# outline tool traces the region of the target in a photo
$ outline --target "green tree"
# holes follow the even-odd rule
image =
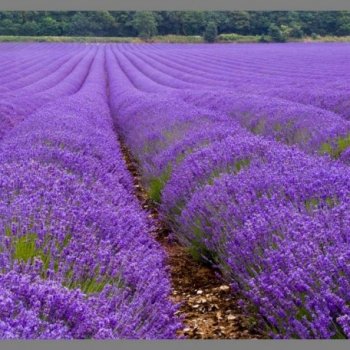
[[[5,35],[61,35],[84,36],[135,36],[139,35],[147,39],[158,32],[162,35],[172,34],[193,35],[202,35],[209,22],[216,22],[218,33],[234,33],[248,35],[267,36],[270,31],[275,41],[283,41],[288,37],[301,37],[305,35],[350,35],[350,11],[227,11],[161,11],[145,12],[123,11],[0,11],[0,34]]]
[[[89,21],[85,14],[81,12],[77,12],[72,16],[67,28],[66,29],[68,35],[76,36],[80,36],[91,35],[91,33],[89,29],[90,25]]]
[[[299,23],[292,22],[289,33],[289,36],[293,38],[302,38],[304,35],[303,31]]]
[[[268,30],[271,23],[269,16],[269,14],[265,12],[250,12],[250,29],[249,34],[258,35],[266,35],[268,34]]]
[[[6,18],[1,20],[0,21],[0,35],[18,35],[19,30],[20,26],[19,24],[15,22],[8,18]]]
[[[270,41],[264,36],[266,35],[261,35],[259,39],[259,42],[262,43],[267,43]]]
[[[137,36],[137,31],[134,27],[133,23],[133,19],[135,12],[136,11],[112,11],[110,12],[113,17],[115,21],[115,26],[114,30],[116,36]]]
[[[89,29],[90,31],[93,35],[102,36],[109,36],[114,34],[116,30],[117,26],[117,24],[114,17],[107,11],[99,11],[97,12],[88,12],[88,19],[90,23]]]
[[[350,13],[346,11],[342,11],[339,15],[337,23],[337,29],[336,34],[342,36],[346,35],[344,36],[350,35]]]
[[[44,16],[39,24],[39,35],[54,36],[58,36],[62,34],[59,22],[49,16]]]
[[[181,23],[180,19],[181,13],[180,11],[160,11],[162,12],[158,12],[158,33],[161,35],[174,34],[178,35],[181,34]]]
[[[211,43],[215,42],[218,34],[216,22],[210,21],[207,25],[203,36],[205,41]]]
[[[205,25],[206,23],[203,11],[185,11],[180,13],[180,18],[179,16],[181,28],[181,34],[186,35],[201,35],[205,29]]]
[[[40,29],[38,24],[34,21],[26,21],[25,23],[21,25],[19,29],[18,34],[26,36],[35,36],[39,34],[40,33]]]
[[[143,39],[147,40],[149,39],[153,36],[157,34],[157,23],[156,18],[153,12],[149,11],[144,11],[142,12],[136,12],[134,16],[132,21],[133,25],[139,36]]]
[[[250,15],[248,12],[244,11],[236,11],[232,12],[227,12],[225,18],[226,16],[225,27],[225,31],[227,31],[230,33],[245,34],[249,34],[250,28]]]
[[[271,24],[269,28],[269,29],[268,33],[272,40],[272,41],[279,42],[285,42],[286,40],[285,34],[283,33],[281,29],[274,24]]]

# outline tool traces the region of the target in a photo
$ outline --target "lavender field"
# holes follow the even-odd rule
[[[256,317],[262,330],[271,338],[350,338],[350,328],[350,44],[175,45],[171,44],[35,44],[7,43],[0,47],[0,339],[69,339],[76,338],[115,339],[126,338],[149,339],[177,338],[183,321],[178,312],[179,306],[170,299],[172,284],[165,251],[154,235],[154,221],[141,206],[134,192],[133,180],[123,156],[120,139],[138,163],[142,183],[152,201],[158,206],[160,219],[171,229],[171,237],[186,247],[194,258],[219,268],[222,278],[241,299],[240,303],[247,313]]]

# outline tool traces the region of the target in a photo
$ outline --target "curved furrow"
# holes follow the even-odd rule
[[[62,69],[64,66],[69,65],[70,61],[75,59],[75,57],[84,55],[84,52],[77,52],[74,54],[70,53],[65,55],[60,59],[53,59],[52,56],[48,64],[44,62],[41,67],[30,67],[29,70],[32,74],[23,74],[24,76],[22,78],[10,81],[7,85],[2,84],[0,85],[8,90],[7,95],[15,91],[18,92],[18,90],[26,89],[31,86],[35,84],[40,84],[40,82],[46,79],[50,79],[50,75],[57,74],[57,71]],[[5,92],[0,94],[0,97],[6,94]]]
[[[84,57],[85,53],[78,53],[75,55],[71,55],[64,61],[49,67],[48,69],[43,69],[37,74],[33,73],[31,76],[28,76],[23,79],[17,80],[13,85],[15,86],[6,86],[9,91],[0,94],[0,100],[1,100],[13,97],[11,96],[18,97],[28,94],[35,94],[51,88],[58,84],[67,76],[78,66],[83,57]]]
[[[88,55],[84,57],[81,63],[71,70],[69,74],[61,81],[56,85],[42,92],[37,93],[32,96],[24,95],[18,104],[18,100],[15,96],[11,99],[5,99],[0,105],[0,121],[2,125],[0,139],[14,126],[19,123],[34,111],[45,104],[61,97],[71,95],[78,92],[84,82],[89,71],[89,69],[93,61],[96,49],[94,49]]]
[[[11,81],[11,79],[18,77],[23,77],[19,74],[26,74],[27,71],[31,72],[38,67],[45,67],[46,64],[57,58],[60,58],[61,54],[60,52],[54,53],[50,55],[47,51],[43,53],[40,52],[35,55],[30,55],[30,63],[24,64],[17,62],[11,62],[5,66],[4,65],[5,72],[1,74],[1,84],[8,82],[6,81]],[[15,66],[11,69],[12,64]]]

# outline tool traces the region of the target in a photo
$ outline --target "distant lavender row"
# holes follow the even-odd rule
[[[84,53],[84,51],[88,51],[88,47],[83,50],[79,47],[74,47],[62,49],[50,50],[46,49],[42,50],[42,47],[32,47],[21,53],[16,55],[12,53],[10,62],[4,62],[2,67],[0,81],[0,93],[12,93],[19,89],[46,77],[48,75],[53,73],[73,56],[79,53]]]
[[[151,224],[132,194],[132,182],[123,162],[110,116],[109,104],[118,130],[139,162],[144,183],[151,197],[160,204],[161,215],[173,229],[179,240],[189,248],[194,257],[207,260],[219,267],[225,280],[240,294],[248,312],[258,315],[269,333],[275,338],[350,338],[349,204],[350,168],[343,163],[350,159],[348,45],[123,45],[74,45],[4,44],[0,53],[0,168],[0,266],[1,338],[173,338],[179,325],[174,306],[169,300],[170,285],[164,262],[164,253],[150,236]],[[328,152],[334,160],[317,156]]]
[[[350,92],[348,84],[349,74],[347,67],[349,63],[349,44],[291,44],[287,46],[278,45],[262,45],[258,47],[251,45],[238,46],[234,45],[226,46],[199,47],[194,45],[188,46],[188,50],[184,50],[180,45],[158,45],[158,50],[150,50],[143,46],[131,45],[123,48],[124,52],[134,59],[138,56],[157,69],[162,70],[176,79],[188,82],[196,82],[203,86],[211,85],[232,90],[239,92],[254,93],[271,97],[278,96],[294,101],[327,109],[339,113],[346,118],[350,117],[348,99]]]
[[[140,338],[145,339],[174,338],[180,323],[175,314],[176,308],[169,299],[170,285],[165,266],[165,255],[161,248],[150,235],[152,225],[132,194],[132,181],[127,171],[117,142],[109,112],[105,71],[105,48],[100,46],[94,55],[90,55],[73,71],[82,70],[71,80],[81,85],[72,96],[48,103],[28,115],[11,129],[0,143],[0,229],[3,233],[0,237],[0,301],[1,305],[0,326],[0,338],[32,339],[36,338],[47,339],[95,338],[99,339]],[[70,85],[62,90],[62,96],[69,94]]]
[[[177,96],[190,103],[222,112],[236,119],[245,127],[254,132],[287,144],[294,144],[309,153],[328,153],[333,157],[338,158],[350,144],[350,123],[343,118],[347,109],[346,105],[350,92],[345,92],[347,75],[344,71],[344,62],[336,68],[340,71],[331,70],[325,74],[306,74],[308,67],[316,62],[307,62],[306,67],[299,67],[297,60],[288,69],[283,64],[275,62],[269,55],[273,54],[295,54],[292,45],[286,48],[276,45],[272,49],[254,48],[248,45],[239,50],[229,46],[226,50],[219,46],[216,50],[198,49],[180,50],[175,47],[166,47],[162,50],[147,50],[141,46],[129,46],[120,50],[117,54],[122,69],[126,71],[135,86],[146,92],[178,91]],[[328,95],[329,104],[307,100],[311,90],[315,96],[313,100],[317,99],[317,93],[320,89],[316,82],[330,87],[320,93],[319,101],[323,101],[322,96]],[[234,57],[226,60],[221,68],[210,60],[203,60],[204,53],[212,56],[218,51],[217,61],[230,54]],[[307,53],[312,55],[314,51],[325,56],[327,45],[323,52],[311,45]],[[337,99],[334,95],[345,94],[345,100],[336,107]],[[242,57],[244,53],[254,62],[250,66]],[[257,69],[254,64],[258,65],[257,59],[264,62],[262,69]],[[305,52],[303,46],[294,46],[297,51]],[[305,64],[305,56],[295,57]],[[267,56],[267,65],[259,54]],[[341,82],[333,83],[336,75]],[[178,55],[186,56],[178,61]],[[330,60],[327,55],[324,60]],[[330,80],[335,86],[330,86]],[[237,66],[233,65],[238,59]],[[306,72],[300,73],[303,68]],[[273,67],[274,62],[278,68]],[[337,60],[332,57],[332,62]],[[342,46],[340,52],[344,50]]]
[[[85,79],[94,56],[95,48],[91,48],[85,56],[83,52],[74,52],[74,55],[71,54],[69,59],[62,63],[60,67],[51,67],[51,74],[41,78],[40,69],[37,74],[33,74],[28,82],[28,77],[23,76],[22,80],[27,81],[22,88],[8,91],[0,95],[0,139],[13,127],[37,109],[42,106],[60,97],[71,95],[78,91]],[[21,81],[13,77],[17,83]],[[31,54],[30,50],[27,54]]]
[[[108,51],[107,67],[109,78],[112,113],[123,137],[137,159],[143,172],[143,180],[152,198],[160,203],[161,214],[171,227],[180,241],[187,245],[194,256],[211,262],[219,267],[225,280],[240,294],[248,312],[260,313],[262,323],[274,338],[350,338],[350,329],[349,210],[350,168],[341,162],[305,154],[292,145],[288,147],[271,139],[278,138],[290,145],[294,144],[310,153],[317,152],[332,137],[338,142],[339,134],[346,139],[349,125],[339,115],[323,109],[295,104],[283,99],[275,99],[217,87],[200,87],[201,73],[194,80],[179,71],[177,78],[171,66],[174,57],[183,55],[186,59],[182,61],[184,73],[196,58],[206,62],[206,55],[224,61],[223,75],[234,75],[234,62],[229,55],[234,54],[243,67],[246,61],[244,54],[256,58],[278,83],[282,75],[272,71],[279,69],[272,53],[282,54],[282,46],[276,46],[271,52],[264,46],[225,46],[216,51],[206,46],[181,46],[182,54],[177,46],[128,46],[122,45]],[[310,78],[304,81],[309,84],[323,76],[313,65],[313,61],[320,64],[320,59],[313,56],[321,51],[312,47],[302,49],[301,61],[310,61]],[[143,58],[165,56],[170,68],[152,69],[134,54],[140,52]],[[253,125],[263,119],[267,131],[263,137],[254,135],[242,126],[254,131]],[[228,97],[232,103],[232,108],[238,113],[233,117],[225,103]],[[291,132],[282,133],[279,124],[285,121]],[[339,63],[339,71],[333,74],[346,76],[345,68]],[[297,84],[290,69],[289,73],[290,85]],[[263,86],[265,80],[259,76],[254,84]],[[346,147],[340,141],[339,149],[346,155]],[[207,68],[204,64],[198,64],[198,71]],[[293,49],[286,44],[286,55]],[[239,79],[244,72],[236,68]],[[245,80],[251,67],[246,66]],[[346,48],[339,47],[343,55]],[[282,56],[282,63],[289,61]]]
[[[196,106],[205,107],[222,113],[236,120],[244,127],[253,133],[271,139],[290,145],[295,145],[300,149],[307,153],[319,155],[327,154],[334,158],[340,158],[346,162],[350,161],[348,158],[343,156],[344,151],[350,146],[350,123],[334,113],[314,106],[302,104],[268,96],[263,96],[231,93],[231,91],[223,90],[219,92],[198,91],[194,92],[182,91],[178,93],[180,98]]]

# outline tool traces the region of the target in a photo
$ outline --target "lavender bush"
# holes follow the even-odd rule
[[[336,63],[327,51],[329,45],[290,45],[254,46],[200,46],[188,45],[185,50],[177,45],[131,46],[112,47],[108,64],[112,113],[122,136],[136,157],[143,172],[143,180],[152,198],[159,203],[162,218],[167,221],[180,241],[189,248],[194,257],[212,263],[220,269],[222,276],[242,298],[248,312],[258,313],[266,330],[274,338],[349,338],[349,288],[348,284],[349,242],[348,209],[350,174],[346,164],[349,152],[349,126],[345,109],[339,99],[332,104],[325,101],[322,96],[332,89],[346,96],[345,77],[349,75],[344,66],[347,45],[334,45],[341,63]],[[313,90],[320,79],[327,85],[323,91]],[[311,90],[323,103],[308,100]],[[323,61],[332,65],[320,73],[318,64],[323,66]],[[293,91],[306,91],[302,97],[288,95]]]
[[[152,223],[135,199],[131,177],[126,169],[117,138],[124,141],[139,164],[143,183],[150,196],[159,206],[160,215],[196,259],[204,260],[219,268],[223,279],[237,292],[248,312],[257,316],[267,333],[275,338],[350,338],[349,231],[350,148],[348,44],[194,45],[129,45],[1,44],[0,56],[0,241],[0,337],[8,339],[140,338],[144,339],[175,338],[180,322],[175,313],[178,307],[169,300],[171,287],[163,250],[151,235]]]
[[[105,47],[97,49],[87,75],[78,91],[72,95],[49,103],[32,113],[6,133],[0,145],[1,201],[0,227],[3,234],[0,239],[2,308],[0,327],[0,338],[43,339],[74,339],[90,338],[101,339],[140,338],[145,339],[174,338],[180,325],[179,319],[174,315],[177,308],[169,299],[170,284],[165,265],[165,255],[161,248],[150,235],[152,223],[141,209],[132,193],[132,182],[122,157],[109,113],[106,76],[104,71]]]

